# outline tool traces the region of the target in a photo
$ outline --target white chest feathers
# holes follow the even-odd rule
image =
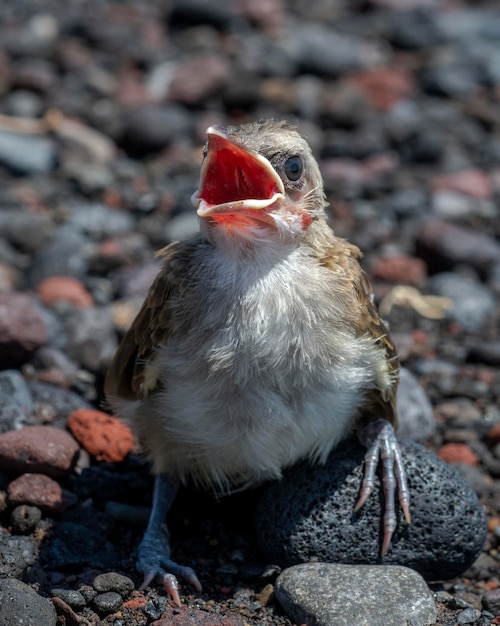
[[[367,388],[374,387],[375,371],[381,367],[383,356],[370,338],[357,337],[346,321],[349,313],[333,273],[298,249],[281,260],[263,259],[257,264],[246,264],[240,258],[232,262],[215,253],[201,262],[186,307],[189,332],[170,341],[157,352],[156,365],[164,390],[130,408],[129,414],[152,457],[156,471],[166,471],[184,480],[191,476],[199,482],[214,484],[219,488],[279,475],[282,468],[304,457],[324,460],[332,448],[353,427],[353,418]]]

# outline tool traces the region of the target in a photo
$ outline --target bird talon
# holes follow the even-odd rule
[[[383,521],[383,536],[381,552],[383,558],[388,552],[396,526],[395,493],[397,486],[399,502],[407,524],[411,523],[411,519],[409,507],[409,494],[406,477],[399,448],[392,425],[387,420],[378,420],[369,424],[362,433],[361,440],[368,448],[365,458],[364,476],[360,490],[359,498],[354,508],[355,513],[363,506],[373,489],[376,469],[381,460],[383,469],[382,484],[385,500],[385,507]]]
[[[179,607],[181,606],[181,602],[178,590],[178,582],[176,577],[172,574],[165,572],[161,572],[156,575],[155,580],[164,587],[166,592],[168,593],[176,605]]]

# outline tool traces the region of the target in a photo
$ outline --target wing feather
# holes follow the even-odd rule
[[[399,378],[399,362],[396,350],[386,326],[382,320],[373,301],[372,287],[359,263],[362,253],[356,246],[338,238],[339,245],[330,247],[326,255],[322,256],[321,261],[322,265],[349,278],[358,305],[358,314],[356,318],[356,331],[359,336],[369,336],[378,344],[385,354],[386,370],[376,373],[376,385],[367,395],[365,404],[362,410],[363,414],[377,415],[386,419],[397,427],[396,400],[397,389]]]
[[[179,295],[188,287],[191,262],[194,250],[199,242],[196,238],[188,242],[173,243],[159,251],[156,256],[163,258],[163,265],[151,287],[139,313],[123,338],[106,375],[104,389],[107,398],[118,398],[128,400],[142,399],[157,389],[159,385],[155,372],[154,357],[156,348],[166,342],[173,331],[172,319],[170,303],[173,296]]]

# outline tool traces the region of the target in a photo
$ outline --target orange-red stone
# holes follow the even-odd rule
[[[68,426],[74,436],[90,455],[99,460],[117,462],[124,460],[131,450],[133,445],[133,437],[129,428],[118,419],[101,411],[89,409],[79,409],[70,414],[68,421]]]
[[[462,463],[467,465],[476,466],[479,462],[478,458],[468,445],[457,443],[448,443],[441,447],[438,453],[439,458],[446,462],[451,464],[456,463]]]
[[[62,301],[68,302],[76,308],[86,308],[93,305],[93,299],[91,295],[80,281],[71,277],[54,276],[46,279],[41,282],[38,287],[38,294],[40,299],[45,306],[50,307],[56,303]]]

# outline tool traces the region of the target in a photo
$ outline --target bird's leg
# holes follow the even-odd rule
[[[392,536],[396,527],[395,492],[397,484],[399,501],[407,523],[411,523],[409,504],[409,494],[406,476],[402,461],[402,457],[392,424],[384,419],[378,419],[366,425],[359,434],[359,438],[362,444],[368,448],[365,458],[364,475],[357,504],[354,509],[355,513],[361,508],[373,490],[375,473],[380,458],[382,465],[382,479],[385,501],[383,523],[383,539],[381,555],[385,556],[389,548]]]
[[[201,592],[202,587],[193,569],[189,567],[180,565],[170,559],[170,550],[169,535],[166,525],[165,519],[178,490],[178,484],[173,482],[164,473],[155,477],[152,507],[146,531],[138,548],[137,569],[145,575],[140,590],[145,588],[154,580],[163,585],[176,604],[180,606],[180,600],[178,589],[177,577],[185,580],[191,584],[197,591]]]

